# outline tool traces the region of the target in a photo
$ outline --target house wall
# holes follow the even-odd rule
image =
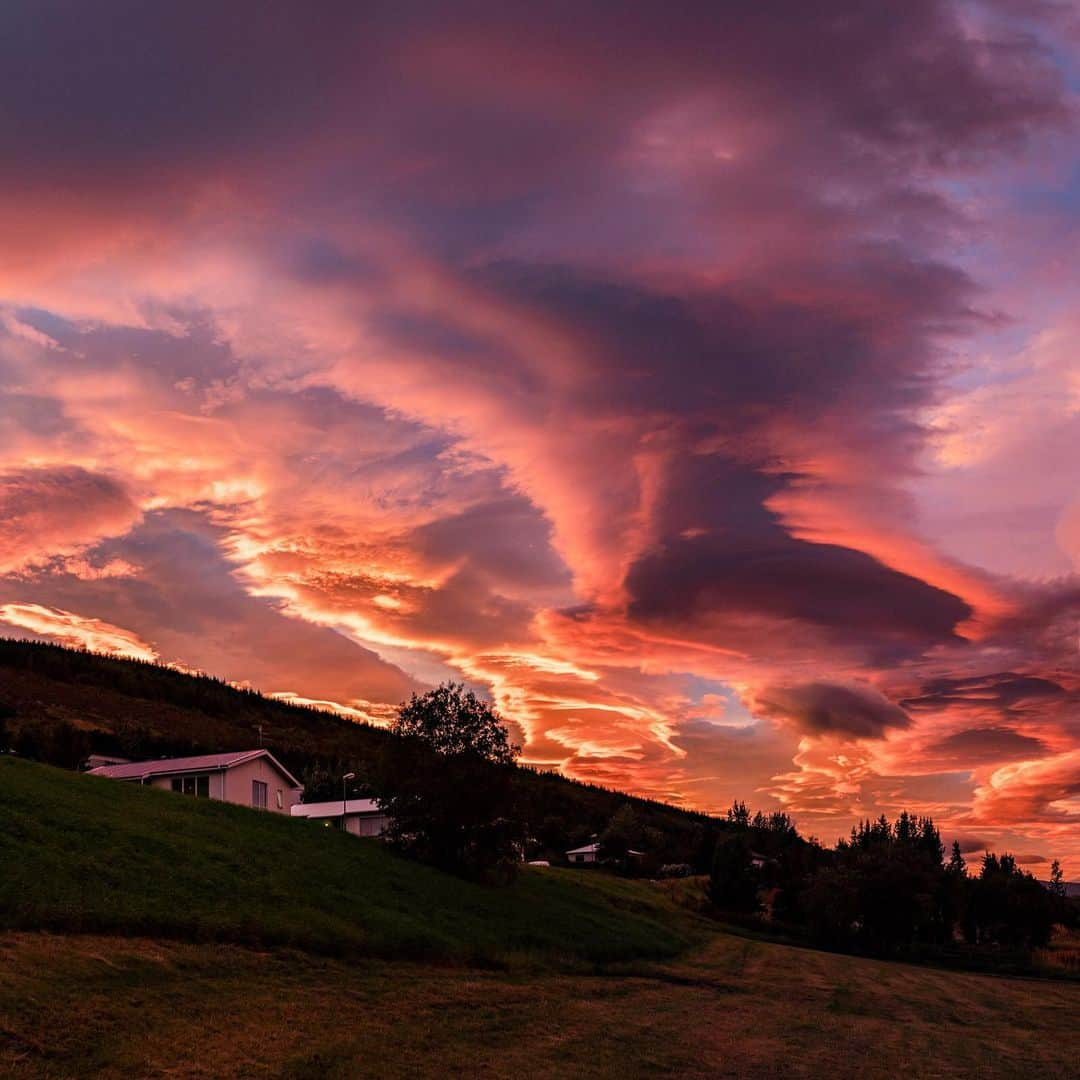
[[[234,767],[224,772],[224,793],[221,797],[227,802],[252,807],[252,781],[259,780],[268,785],[267,807],[269,811],[289,815],[294,804],[300,801],[301,790],[291,788],[289,781],[281,775],[269,760],[263,757]],[[280,791],[282,805],[278,805],[277,796]]]
[[[209,772],[209,793],[211,798],[218,799],[224,799],[224,774],[220,772]],[[145,785],[165,790],[172,791],[172,775],[162,777],[155,777]],[[179,775],[206,775],[206,771],[196,771],[189,774],[176,774]]]
[[[351,813],[346,816],[346,831],[353,835],[368,837],[378,837],[385,829],[389,820],[386,815],[378,814],[361,815]],[[326,824],[332,828],[340,828],[340,816],[325,818],[309,818],[308,820]]]
[[[358,835],[369,837],[376,837],[382,834],[388,825],[389,821],[388,816],[381,814],[357,816]]]

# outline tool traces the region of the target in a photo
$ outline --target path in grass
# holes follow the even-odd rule
[[[294,1080],[436,1076],[499,1077],[730,1077],[1073,1076],[1080,1057],[1080,985],[955,973],[800,950],[721,935],[690,959],[622,974],[505,973],[367,960],[351,963],[290,952],[109,938],[9,934],[0,938],[0,1074],[13,1080],[72,1077],[279,1077]]]

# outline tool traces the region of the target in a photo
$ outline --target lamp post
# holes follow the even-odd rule
[[[347,832],[347,822],[346,815],[347,809],[346,786],[348,781],[355,779],[355,773],[351,772],[344,775],[342,779],[342,800],[343,804],[342,825],[342,830]]]

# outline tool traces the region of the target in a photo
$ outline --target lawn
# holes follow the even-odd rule
[[[703,936],[705,925],[659,893],[596,873],[524,868],[513,886],[500,889],[472,884],[389,854],[382,846],[304,821],[59,770],[0,756],[0,928],[109,933],[199,941],[224,941],[264,946],[288,946],[329,954],[502,966],[516,963],[591,964],[672,957]]]
[[[797,949],[718,934],[686,958],[596,974],[533,970],[490,971],[375,960],[350,961],[280,950],[113,938],[10,933],[0,937],[0,1075],[13,1080],[132,1077],[259,1078],[302,1080],[444,1076],[483,1077],[732,1077],[1075,1077],[1080,1053],[1080,988],[1075,984],[946,972]]]

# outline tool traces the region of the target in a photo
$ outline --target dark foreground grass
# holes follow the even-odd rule
[[[524,869],[512,887],[499,889],[476,885],[394,856],[380,846],[311,823],[55,769],[0,756],[0,928],[127,935],[293,947],[327,954],[372,956],[454,964],[506,965],[520,962],[579,965],[674,957],[704,932],[692,917],[646,886],[586,872]]]
[[[158,1078],[341,1080],[434,1077],[536,1078],[757,1077],[884,1077],[1072,1078],[1080,1057],[1080,985],[956,973],[815,952],[717,934],[690,956],[629,971],[594,974],[522,969],[499,971],[427,966],[369,959],[350,961],[288,951],[130,939],[0,933],[0,1075],[7,1080]]]

